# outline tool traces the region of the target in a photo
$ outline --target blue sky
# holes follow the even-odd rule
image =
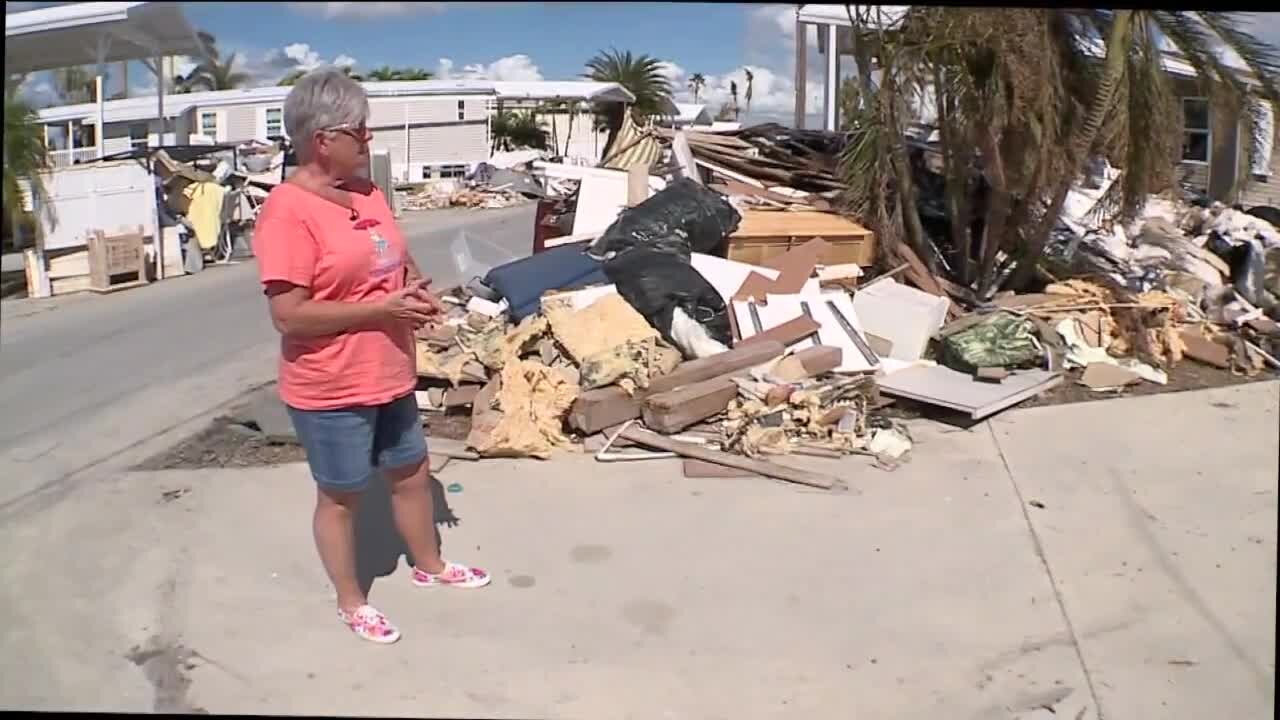
[[[711,104],[713,113],[728,97],[729,82],[734,80],[745,90],[744,68],[750,67],[754,75],[752,120],[789,119],[794,100],[794,4],[503,2],[449,3],[352,2],[252,3],[204,2],[183,4],[192,24],[215,35],[223,56],[233,51],[257,84],[272,84],[290,70],[326,63],[353,64],[360,70],[382,65],[423,67],[442,77],[472,77],[494,79],[574,79],[583,72],[584,63],[599,50],[614,48],[649,54],[666,62],[666,71],[678,90],[677,100],[689,101],[688,76],[699,71],[709,79],[703,99]],[[145,70],[130,68],[130,82],[139,92],[154,91],[154,81]],[[54,3],[7,3],[6,12]],[[820,96],[819,83],[810,81],[812,109]],[[819,65],[815,51],[810,78],[815,78]],[[119,88],[109,79],[108,94]]]
[[[254,84],[273,84],[288,72],[329,63],[368,69],[382,65],[424,67],[440,77],[467,77],[497,80],[576,79],[583,71],[583,64],[600,49],[614,48],[653,55],[665,62],[665,71],[677,89],[677,101],[691,101],[687,77],[699,71],[709,80],[702,97],[713,113],[728,99],[731,80],[745,92],[745,67],[754,74],[753,100],[744,122],[790,121],[794,104],[794,5],[733,3],[551,2],[253,2],[183,2],[192,24],[215,35],[222,55],[236,53],[238,66],[250,73]],[[807,105],[812,113],[821,107],[821,64],[811,27]],[[1280,13],[1257,13],[1251,31],[1280,46]],[[24,88],[38,105],[55,102],[47,78],[32,77]],[[154,78],[139,65],[129,69],[130,84],[137,93],[154,93]],[[48,2],[6,2],[6,13],[57,4]],[[119,77],[108,77],[108,95],[119,91]]]

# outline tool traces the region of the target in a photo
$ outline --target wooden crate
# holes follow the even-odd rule
[[[89,239],[90,289],[99,292],[110,292],[147,283],[146,261],[143,230],[140,226],[135,232],[110,236],[98,230],[92,232]],[[122,281],[116,279],[122,275],[133,276]]]
[[[874,234],[856,223],[836,214],[813,211],[769,211],[747,210],[738,229],[729,239],[728,259],[756,265],[820,236],[829,246],[821,259],[822,264],[831,265],[855,263],[866,268],[874,264],[876,253]]]

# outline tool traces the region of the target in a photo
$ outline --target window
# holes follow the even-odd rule
[[[1182,154],[1182,160],[1187,162],[1208,163],[1209,159],[1211,141],[1210,114],[1209,101],[1204,98],[1182,98],[1184,132]]]
[[[199,122],[199,134],[210,138],[216,140],[218,136],[218,116],[216,112],[210,111],[206,111],[200,113]]]
[[[273,107],[265,109],[265,133],[268,139],[273,138],[284,136],[283,119],[283,112],[281,107]]]
[[[460,179],[466,177],[467,166],[462,164],[455,165],[426,165],[422,166],[422,180],[441,179]]]
[[[463,100],[457,100],[457,120],[461,121],[465,120],[465,104]]]

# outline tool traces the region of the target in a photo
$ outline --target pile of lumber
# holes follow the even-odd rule
[[[679,131],[687,141],[696,163],[719,177],[763,190],[780,187],[803,193],[821,193],[840,190],[844,187],[835,174],[838,152],[837,146],[775,126],[765,125],[728,133],[715,133],[692,131]],[[663,131],[663,136],[674,142],[677,131]]]

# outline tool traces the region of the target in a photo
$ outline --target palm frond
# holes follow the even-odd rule
[[[1237,104],[1248,94],[1248,87],[1235,71],[1224,63],[1215,45],[1215,35],[1191,13],[1176,11],[1144,11],[1143,15],[1155,23],[1161,33],[1170,40],[1199,74],[1210,95],[1221,98],[1226,97]]]
[[[1240,13],[1230,12],[1202,12],[1197,13],[1198,17],[1211,29],[1225,45],[1239,55],[1250,70],[1266,95],[1274,103],[1280,106],[1280,50],[1273,45],[1260,39],[1243,29],[1243,18]]]

